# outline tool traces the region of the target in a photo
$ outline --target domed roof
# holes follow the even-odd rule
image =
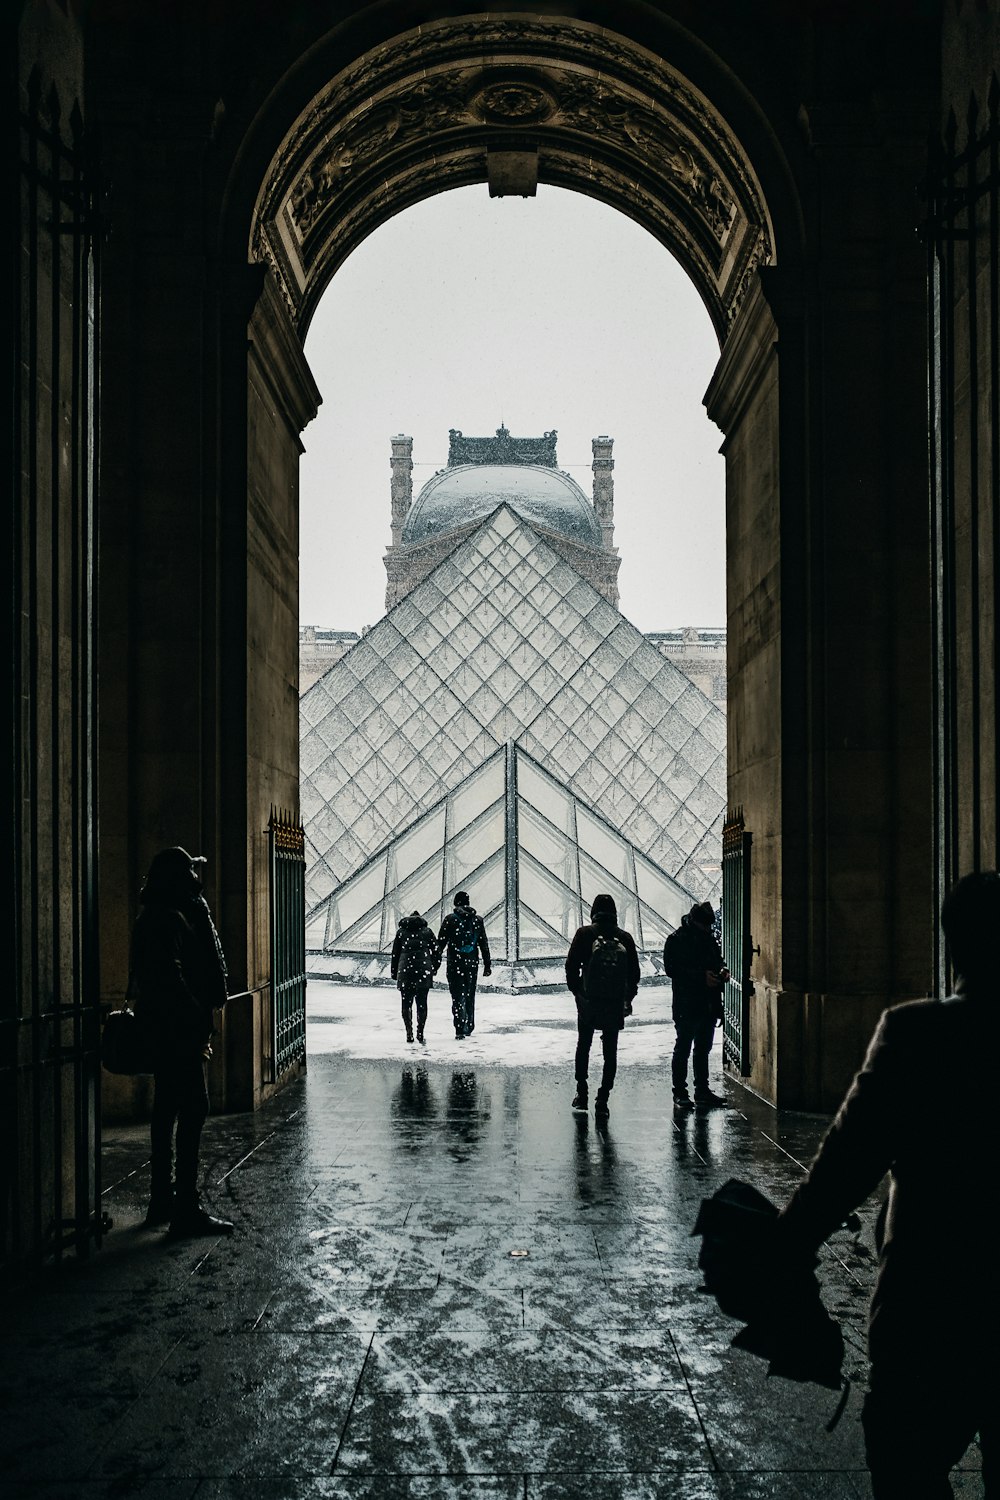
[[[517,464],[458,464],[438,472],[424,485],[407,516],[402,535],[402,544],[418,544],[486,518],[503,502],[525,519],[579,543],[600,548],[603,536],[593,506],[570,475],[551,467],[521,463]]]

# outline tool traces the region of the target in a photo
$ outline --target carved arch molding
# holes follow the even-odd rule
[[[272,162],[255,207],[249,254],[270,266],[295,323],[304,328],[334,270],[371,231],[399,210],[437,192],[487,179],[487,152],[537,152],[539,182],[585,192],[630,214],[674,253],[695,281],[723,341],[758,267],[774,259],[774,241],[762,193],[745,152],[709,102],[662,59],[610,31],[574,20],[491,17],[441,21],[407,33],[366,54],[331,80],[293,124]]]

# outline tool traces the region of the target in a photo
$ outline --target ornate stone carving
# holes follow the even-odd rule
[[[600,189],[597,196],[626,208],[678,254],[699,282],[720,331],[728,325],[756,267],[772,253],[766,214],[752,170],[734,137],[704,98],[663,60],[615,33],[575,20],[508,17],[431,22],[360,58],[327,86],[293,128],[278,155],[262,201],[257,240],[271,264],[284,265],[282,288],[301,308],[313,304],[317,284],[387,213],[437,188],[483,179],[490,129],[516,133],[523,128],[539,153],[539,180]]]
[[[539,438],[512,437],[508,429],[501,424],[493,437],[467,437],[459,430],[449,429],[448,467],[469,464],[525,464],[556,468],[556,430],[547,431]]]

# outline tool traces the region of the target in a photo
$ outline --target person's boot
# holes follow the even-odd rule
[[[425,1040],[424,1035],[424,1029],[422,1024],[418,1024],[416,1034],[416,1039],[418,1043],[423,1044]]]
[[[716,1107],[725,1106],[728,1102],[725,1096],[715,1092],[708,1086],[695,1087],[694,1104],[706,1107]]]
[[[171,1222],[175,1209],[175,1197],[172,1185],[168,1184],[164,1187],[157,1187],[152,1190],[145,1220],[145,1226],[149,1228],[162,1226]]]
[[[406,1042],[412,1044],[414,1041],[414,1034],[411,1026],[407,1026],[406,1031]]]
[[[588,1084],[584,1083],[578,1083],[575,1096],[572,1102],[571,1108],[573,1112],[585,1114],[588,1112],[589,1104]]]
[[[594,1110],[595,1120],[601,1121],[602,1120],[606,1121],[609,1117],[609,1112],[608,1094],[604,1089],[599,1089],[596,1097]]]
[[[675,1114],[682,1114],[687,1113],[694,1109],[694,1104],[686,1088],[682,1089],[674,1090],[673,1097],[673,1106]]]
[[[232,1222],[212,1215],[203,1208],[199,1200],[196,1199],[185,1204],[176,1204],[173,1216],[170,1223],[169,1234],[171,1238],[204,1237],[233,1234],[235,1226]]]

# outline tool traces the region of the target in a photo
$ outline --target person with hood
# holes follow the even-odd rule
[[[428,924],[417,910],[401,919],[394,941],[391,957],[391,977],[396,979],[401,996],[401,1009],[408,1043],[414,1042],[413,1023],[413,1006],[415,1000],[417,1020],[416,1041],[423,1044],[428,1006],[428,993],[439,965],[436,940]]]
[[[672,1057],[672,1088],[675,1112],[686,1112],[696,1105],[723,1105],[726,1099],[709,1088],[709,1056],[716,1026],[723,1016],[722,990],[729,977],[714,930],[714,910],[709,902],[695,904],[682,921],[681,926],[668,936],[664,949],[664,969],[672,984],[672,1015],[677,1031]],[[689,1096],[687,1084],[688,1060],[693,1048],[694,1102]]]
[[[778,1218],[777,1254],[791,1264],[813,1264],[817,1248],[889,1173],[889,1192],[876,1227],[879,1267],[870,1310],[868,1338],[870,1375],[861,1417],[874,1500],[941,1500],[953,1494],[948,1475],[979,1432],[984,1494],[994,1494],[1000,1420],[996,1389],[996,1342],[1000,1321],[992,1183],[997,1153],[996,1111],[984,1049],[996,1015],[995,935],[1000,928],[1000,873],[992,871],[963,876],[945,898],[940,917],[957,983],[948,998],[912,1000],[884,1010],[862,1064],[804,1180]],[[955,1084],[954,1108],[944,1115],[933,1097],[945,1079]]]
[[[172,1236],[197,1236],[232,1233],[233,1223],[210,1215],[202,1206],[198,1189],[199,1141],[209,1109],[207,1071],[215,1009],[222,1008],[228,997],[226,963],[199,876],[205,860],[177,846],[160,850],[152,860],[140,894],[141,909],[132,933],[130,990],[137,1019],[149,1037],[154,1069],[154,1099],[151,1123],[151,1194],[146,1223],[151,1226],[169,1223]],[[172,1177],[176,1125],[176,1164]]]
[[[475,1000],[479,968],[479,954],[482,953],[484,978],[491,974],[490,951],[483,921],[471,906],[466,891],[458,891],[454,898],[454,911],[444,918],[437,941],[437,962],[438,966],[446,948],[448,952],[446,974],[452,999],[452,1009],[456,1039],[464,1039],[472,1034],[475,1024]]]
[[[606,1120],[609,1116],[609,1097],[616,1076],[618,1039],[639,987],[640,969],[634,938],[617,924],[617,909],[612,895],[598,894],[591,905],[591,923],[576,930],[565,962],[566,982],[576,1001],[578,1034],[575,1061],[576,1092],[571,1106],[574,1112],[587,1113],[589,1060],[595,1030],[602,1032],[603,1066],[602,1079],[595,1101],[595,1119]]]

